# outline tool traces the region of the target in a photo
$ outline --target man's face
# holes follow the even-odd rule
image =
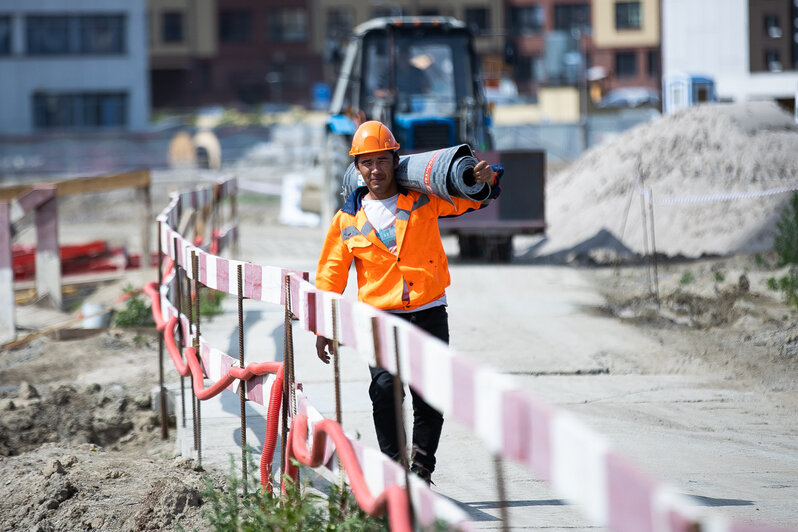
[[[399,191],[394,177],[395,161],[393,152],[389,150],[360,155],[358,158],[357,168],[365,183],[371,195],[374,199],[385,199],[393,196]]]

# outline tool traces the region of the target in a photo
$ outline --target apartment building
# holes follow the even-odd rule
[[[598,83],[599,93],[594,95],[597,99],[602,93],[618,87],[640,86],[660,89],[659,37],[659,0],[624,1],[618,0],[507,0],[507,44],[514,77],[522,93],[535,94],[541,87],[564,86],[576,86],[588,76]]]
[[[212,89],[211,75],[213,60],[218,53],[217,27],[218,23],[216,0],[205,0],[201,3],[190,0],[149,0],[147,18],[152,106],[156,108],[169,107],[195,107],[201,105],[204,95]]]
[[[100,129],[138,131],[148,127],[150,104],[145,29],[145,0],[72,0],[68,3],[57,0],[3,0],[0,6],[0,135],[23,135],[67,129],[90,130]]]
[[[593,51],[589,65],[607,73],[607,89],[636,86],[661,90],[661,39],[660,0],[593,0]]]
[[[388,16],[451,16],[463,21],[472,29],[475,36],[475,48],[481,60],[481,69],[486,80],[498,81],[506,72],[503,56],[505,17],[504,0],[486,0],[478,2],[471,0],[403,0],[384,2],[366,2],[356,3],[349,0],[313,0],[311,10],[313,25],[313,47],[316,52],[330,59],[335,49],[340,49],[354,26],[375,17]],[[336,74],[333,61],[325,61],[325,81],[331,83],[335,81]]]
[[[737,101],[764,99],[775,99],[788,108],[793,108],[798,82],[798,29],[795,22],[798,18],[798,8],[793,0],[704,0],[697,2],[690,0],[668,0],[663,2],[663,73],[665,79],[685,74],[698,74],[714,79],[716,94],[720,100]]]
[[[166,0],[150,0],[149,11],[153,103],[155,107],[194,107],[210,104],[255,104],[265,102],[307,104],[311,98],[310,87],[322,79],[322,55],[312,47],[310,3],[303,0]]]

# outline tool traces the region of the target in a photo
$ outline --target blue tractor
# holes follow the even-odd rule
[[[487,103],[483,91],[471,34],[464,23],[449,17],[385,17],[370,20],[356,27],[344,55],[338,81],[333,94],[327,126],[329,191],[336,196],[340,191],[340,180],[347,163],[348,145],[359,121],[378,120],[389,126],[405,153],[428,151],[464,143],[476,150],[492,150],[491,126]],[[333,203],[342,203],[340,197]]]
[[[490,111],[483,89],[478,58],[474,50],[472,34],[464,23],[451,17],[384,17],[370,20],[355,27],[348,45],[344,51],[337,83],[333,93],[326,130],[326,144],[323,155],[325,167],[321,203],[322,218],[329,220],[342,203],[342,179],[351,160],[348,155],[351,138],[358,124],[368,120],[378,120],[388,125],[401,146],[399,154],[410,154],[467,144],[482,157],[498,162],[501,155],[494,152]],[[541,204],[531,223],[517,221],[529,215],[514,216],[514,221],[485,218],[476,218],[453,225],[440,224],[442,233],[456,234],[459,238],[462,256],[475,259],[487,253],[500,260],[507,260],[512,249],[510,240],[515,232],[543,232],[543,171],[541,165],[540,178],[533,186]],[[527,156],[519,161],[530,170],[535,164]],[[537,162],[543,164],[543,152],[537,152]],[[510,179],[506,171],[503,187]],[[499,213],[498,208],[485,209]]]

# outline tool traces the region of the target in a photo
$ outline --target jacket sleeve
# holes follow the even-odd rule
[[[342,293],[346,287],[353,255],[342,239],[339,220],[340,212],[332,221],[323,245],[318,264],[315,280],[315,286],[321,290]]]

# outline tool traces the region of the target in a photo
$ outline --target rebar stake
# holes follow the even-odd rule
[[[182,314],[182,289],[183,281],[180,274],[181,269],[178,258],[179,256],[178,251],[179,247],[176,238],[174,244],[174,253],[175,257],[174,261],[176,290],[176,305],[178,321],[179,343],[179,350],[182,357],[185,341],[185,333],[183,329]],[[181,374],[180,378],[181,394],[181,407],[182,427],[186,429],[185,378]],[[189,321],[191,313],[191,306],[189,301]]]
[[[649,189],[648,197],[649,199],[649,214],[651,230],[651,236],[652,252],[654,275],[654,279],[655,297],[658,309],[660,308],[660,300],[658,282],[658,263],[655,239],[655,227],[653,201],[653,190]]]
[[[159,336],[158,366],[159,368],[159,389],[161,432],[161,439],[164,440],[168,439],[168,424],[167,401],[166,392],[164,384],[164,335],[170,333],[165,330]],[[163,253],[162,244],[160,236],[162,227],[162,222],[157,222],[158,240],[158,293],[160,294],[161,287],[163,282]]]
[[[648,226],[645,201],[645,192],[640,197],[640,202],[643,230],[643,237],[644,255],[647,259],[649,252],[648,239]],[[653,285],[651,275],[651,268],[647,263],[647,269],[646,267],[648,284],[649,294],[653,293]]]
[[[339,351],[338,328],[337,324],[338,316],[338,301],[334,298],[331,303],[333,336],[332,347],[332,352],[334,371],[335,406],[336,416],[336,421],[343,429],[342,420],[342,408],[340,382],[340,366]],[[346,508],[345,487],[345,474],[339,453],[336,451],[338,469],[339,491],[339,510],[343,516]]]
[[[623,221],[620,233],[619,240],[620,245],[622,245],[628,220],[628,216],[630,211],[632,201],[635,193],[634,186],[630,190],[628,200],[626,206],[624,210]],[[620,274],[620,262],[621,264],[620,254],[615,260],[616,267],[615,272],[616,279]]]
[[[242,470],[243,492],[247,493],[246,443],[246,399],[247,381],[241,379],[239,383],[239,393],[240,411],[241,431],[240,440],[241,448]],[[243,370],[245,361],[244,344],[243,287],[243,277],[242,266],[240,263],[237,267],[238,310],[238,328],[239,350],[239,365]]]
[[[497,482],[497,489],[499,500],[499,507],[502,524],[502,529],[506,532],[510,530],[509,517],[509,513],[507,508],[506,499],[505,483],[503,471],[502,460],[498,454],[494,454],[494,464]]]
[[[200,295],[201,297],[198,269],[198,256],[194,250],[192,250],[192,268],[194,281],[195,313],[195,327],[194,344],[195,354],[200,363],[201,368],[200,343]],[[201,402],[195,393],[196,411],[197,453],[199,466],[202,464],[201,439]],[[200,376],[202,381],[204,376],[201,374]],[[192,391],[193,389],[193,378],[192,380]]]
[[[414,509],[412,502],[409,474],[409,466],[407,454],[407,444],[404,426],[403,403],[403,396],[399,347],[398,336],[398,328],[394,325],[393,330],[395,353],[396,372],[394,376],[394,402],[396,414],[397,432],[398,444],[400,455],[400,459],[404,469],[404,477],[408,503],[408,511],[411,519],[411,523],[415,523]]]
[[[286,458],[288,434],[289,403],[290,399],[289,386],[290,388],[290,376],[288,359],[289,357],[289,331],[291,327],[290,292],[290,280],[288,276],[284,276],[285,285],[284,289],[285,301],[284,330],[283,363],[283,381],[282,400],[281,455],[281,477],[284,472],[286,467]]]

